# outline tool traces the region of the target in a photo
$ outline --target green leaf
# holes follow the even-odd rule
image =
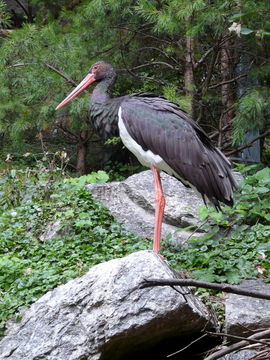
[[[240,33],[243,35],[247,35],[253,33],[253,30],[250,29],[245,27],[241,27],[241,29]]]
[[[238,13],[234,15],[229,18],[229,21],[232,22],[236,20],[240,19],[246,14],[244,13]]]

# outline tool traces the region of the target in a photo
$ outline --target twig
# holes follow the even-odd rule
[[[150,62],[143,64],[139,65],[130,69],[133,71],[133,70],[137,70],[144,67],[147,67],[155,65],[163,65],[168,67],[173,70],[176,70],[176,68],[170,64],[166,62],[158,61],[152,61],[154,62]]]
[[[174,61],[178,66],[178,62],[179,63],[174,57],[168,55],[168,53],[167,53],[161,49],[153,46],[145,46],[147,47],[143,47],[138,49],[133,52],[136,53],[147,50],[154,50],[159,52],[164,55],[164,56],[170,60]]]
[[[66,8],[67,9],[72,10],[74,7],[81,3],[81,0],[72,0],[65,6]]]
[[[259,292],[244,290],[239,287],[222,283],[222,284],[199,281],[191,279],[161,279],[149,278],[151,279],[146,279],[140,284],[139,288],[144,288],[156,286],[190,286],[206,288],[220,291],[228,293],[232,293],[245,296],[263,299],[270,300],[270,294],[264,294]]]
[[[242,74],[232,79],[228,80],[215,84],[211,86],[209,86],[209,89],[213,89],[226,84],[232,83],[240,79],[241,78],[248,76],[248,73],[244,73],[246,74]]]
[[[72,139],[76,139],[76,142],[80,140],[80,135],[78,135],[72,132],[65,127],[61,124],[56,124],[57,129],[58,128],[65,133],[65,135]]]
[[[29,14],[26,8],[22,2],[18,0],[15,0],[15,1],[21,8],[27,16],[29,19]]]
[[[249,143],[239,147],[227,153],[226,152],[226,156],[229,156],[242,150],[249,147],[255,142],[260,139],[270,134],[270,129],[266,131],[263,134],[259,135],[251,140]]]
[[[64,73],[53,66],[47,63],[43,64],[48,68],[62,77],[68,82],[75,87],[78,85],[74,80],[65,74]]]
[[[209,138],[212,139],[219,135],[219,131],[218,130],[209,135]],[[228,124],[223,127],[222,128],[221,130],[222,132],[226,130],[230,127],[231,127],[231,123]]]
[[[207,331],[206,332],[207,334],[215,336],[222,336],[235,339],[249,341],[247,342],[254,343],[261,343],[259,344],[270,346],[270,343],[262,340],[247,338],[240,336],[224,333],[218,333]]]
[[[181,349],[175,352],[168,355],[167,354],[167,358],[171,357],[185,350],[191,346],[195,343],[202,339],[203,338],[207,336],[206,332],[205,334],[204,334],[198,338],[188,344],[188,345]]]
[[[260,339],[265,337],[269,337],[270,335],[270,329],[263,331],[250,336],[245,340],[243,340],[237,343],[230,346],[224,347],[220,350],[213,353],[205,358],[204,360],[214,360],[218,359],[223,356],[232,352],[240,349],[247,345],[249,345],[250,340],[256,339]]]
[[[71,78],[58,69],[51,65],[47,63],[40,64],[36,63],[16,63],[18,64],[13,64],[8,66],[8,68],[19,67],[33,65],[42,65],[46,67],[56,73],[62,77],[73,86],[76,87],[78,84]]]
[[[194,69],[196,69],[200,64],[204,62],[204,61],[207,57],[214,49],[218,47],[219,46],[215,45],[213,46],[206,51],[201,57],[194,65]]]

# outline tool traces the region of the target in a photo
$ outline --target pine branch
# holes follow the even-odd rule
[[[199,281],[191,279],[159,279],[152,278],[148,279],[144,279],[142,283],[139,285],[139,289],[156,286],[190,286],[206,288],[220,291],[228,293],[232,293],[245,296],[263,299],[270,300],[270,294],[265,294],[258,292],[252,291],[248,291],[243,289],[238,286],[229,285],[225,283],[217,284],[219,283],[214,283]]]
[[[76,87],[78,84],[71,78],[67,75],[63,73],[63,72],[51,65],[46,63],[45,63],[41,65],[43,65],[44,66],[56,73],[62,77],[69,83],[73,86]],[[8,68],[19,67],[23,66],[40,65],[40,64],[36,63],[16,63],[18,64],[13,64],[8,66]]]
[[[75,87],[78,85],[73,79],[68,76],[58,69],[53,66],[49,64],[45,63],[44,65],[48,68],[62,77],[68,82]]]

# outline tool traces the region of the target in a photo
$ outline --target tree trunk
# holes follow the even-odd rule
[[[82,175],[86,174],[86,170],[87,168],[86,164],[87,148],[88,148],[87,143],[83,142],[79,142],[77,146],[77,150],[76,167],[76,172],[80,175]]]
[[[77,153],[76,166],[76,170],[79,175],[82,175],[86,174],[87,168],[87,160],[86,162],[88,146],[89,131],[85,130],[86,131],[81,131],[78,143],[77,144]]]
[[[190,108],[189,110],[191,117],[195,118],[195,100],[194,102],[195,90],[194,70],[193,63],[194,43],[194,39],[191,37],[187,37],[186,40],[186,47],[185,68],[184,78],[185,84],[185,88],[186,96],[187,94],[190,98]]]
[[[222,132],[221,129],[228,125],[232,124],[234,114],[232,106],[233,106],[235,100],[233,83],[226,83],[221,86],[221,97],[223,108],[223,112],[220,118],[219,127],[219,133],[218,146],[221,147],[223,143],[227,143],[231,138],[231,126],[228,126],[226,131]],[[226,82],[234,77],[234,53],[232,49],[232,45],[231,40],[227,40],[224,44],[221,50],[221,64],[220,62],[221,70],[221,82]]]

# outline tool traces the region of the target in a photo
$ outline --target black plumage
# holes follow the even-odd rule
[[[195,187],[203,198],[207,197],[212,202],[216,208],[220,208],[219,201],[229,205],[233,205],[233,191],[236,187],[236,183],[233,177],[229,161],[212,143],[207,135],[198,124],[193,121],[179,106],[162,97],[149,93],[139,93],[113,98],[109,94],[116,78],[116,73],[112,65],[102,61],[93,65],[89,74],[89,84],[95,81],[97,84],[91,96],[89,119],[99,134],[106,138],[117,135],[119,131],[119,111],[121,107],[121,119],[128,134],[140,147],[142,155],[149,152],[162,158],[168,168],[168,172],[180,179],[185,185]],[[62,106],[81,92],[82,82],[77,88],[58,107]],[[126,146],[133,152],[133,147],[125,140]]]
[[[90,104],[90,120],[98,132],[105,137],[118,135],[118,113],[120,105],[122,110],[122,120],[130,136],[141,146],[144,151],[150,150],[154,154],[159,155],[173,171],[173,175],[180,179],[184,184],[194,186],[205,200],[206,196],[218,209],[220,201],[228,205],[233,205],[233,189],[237,188],[232,174],[230,164],[224,155],[214,146],[205,132],[183,111],[175,104],[162,97],[149,93],[138,93],[116,98],[110,98],[110,89],[116,77],[115,72],[111,71],[108,76],[102,79],[93,92]]]

